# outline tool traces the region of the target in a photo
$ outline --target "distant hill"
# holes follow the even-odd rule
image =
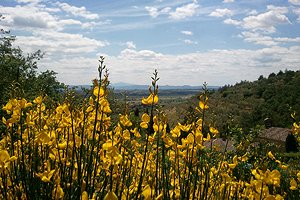
[[[260,76],[255,82],[243,81],[232,86],[227,85],[212,93],[210,97],[210,111],[217,115],[216,116],[219,126],[224,126],[228,120],[230,115],[234,117],[232,118],[242,127],[248,130],[257,125],[264,125],[266,118],[270,126],[282,127],[284,128],[289,127],[293,124],[293,120],[291,117],[291,113],[295,111],[300,116],[300,71],[290,71],[286,70],[285,72],[272,73],[267,77]]]
[[[149,86],[150,85],[140,85],[130,84],[122,82],[118,82],[120,83],[114,83],[109,86],[110,87],[116,90],[148,90]],[[194,86],[186,85],[180,86],[164,85],[160,86],[159,84],[159,90],[200,90],[198,91],[202,90],[202,86]],[[73,85],[69,87],[74,87],[79,90],[82,88],[89,89],[93,86],[89,85]],[[210,90],[216,90],[220,88],[220,86],[211,86],[207,88]]]
[[[150,85],[139,85],[124,83],[120,82],[120,83],[111,84],[111,87],[117,90],[148,90],[149,86]],[[202,86],[195,86],[185,85],[181,86],[163,85],[159,85],[159,90],[202,90]],[[212,86],[207,89],[209,89],[213,90],[214,89],[218,89],[221,87],[217,86]]]

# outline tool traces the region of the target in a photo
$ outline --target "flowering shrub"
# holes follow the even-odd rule
[[[156,108],[159,101],[157,83],[159,79],[156,70],[153,77],[148,97],[142,99],[141,103],[148,107],[149,113],[143,113],[140,117],[138,124],[132,122],[129,113],[120,113],[118,122],[113,123],[110,116],[112,111],[107,96],[108,77],[105,71],[104,58],[100,57],[99,80],[94,82],[93,94],[80,105],[74,105],[66,99],[64,103],[60,104],[54,109],[47,108],[44,103],[44,97],[40,96],[36,97],[33,102],[29,102],[24,99],[11,99],[3,108],[8,115],[1,120],[7,128],[0,141],[0,199],[140,199],[282,199],[287,198],[295,199],[299,198],[300,170],[295,168],[290,169],[288,165],[277,159],[271,151],[263,155],[254,150],[249,151],[250,145],[241,145],[238,151],[231,153],[216,151],[212,148],[205,147],[204,142],[209,142],[219,134],[218,130],[210,124],[207,133],[203,128],[206,123],[205,118],[205,111],[209,109],[207,91],[202,94],[197,108],[198,116],[187,124],[178,124],[169,131],[167,118],[163,111]],[[299,125],[294,123],[295,133],[299,136]]]

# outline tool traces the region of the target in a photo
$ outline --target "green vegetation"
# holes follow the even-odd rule
[[[119,113],[119,118],[114,120],[111,116],[113,111],[108,98],[108,76],[105,72],[104,58],[100,57],[99,80],[94,80],[94,86],[90,94],[79,103],[74,103],[71,95],[66,95],[62,103],[57,102],[56,107],[48,107],[44,102],[45,98],[41,96],[36,97],[32,102],[22,98],[12,98],[1,108],[6,112],[6,116],[2,118],[2,124],[6,127],[3,131],[3,137],[0,141],[0,199],[102,199],[106,200],[131,199],[247,199],[255,200],[272,199],[297,199],[300,194],[300,166],[293,163],[294,158],[273,153],[268,145],[253,145],[255,133],[247,135],[246,139],[236,138],[237,144],[231,151],[227,151],[228,139],[224,149],[220,151],[210,145],[220,134],[207,115],[211,107],[209,103],[208,91],[205,86],[199,98],[197,106],[188,110],[190,114],[186,118],[184,123],[178,123],[172,128],[168,127],[169,121],[163,110],[159,105],[158,74],[155,70],[148,96],[139,101],[149,112],[135,112],[135,116],[129,115],[126,103],[123,113]],[[233,124],[229,124],[228,131],[237,135],[243,135],[242,129]],[[293,124],[295,137],[299,140],[300,132],[300,121]]]
[[[299,96],[300,92],[300,71],[290,71],[286,70],[285,72],[280,71],[277,74],[271,73],[267,79],[261,76],[255,82],[242,81],[233,86],[225,86],[210,95],[211,116],[216,114],[215,118],[220,129],[224,131],[229,121],[232,120],[242,128],[248,132],[253,128],[254,128],[258,125],[264,126],[267,122],[267,126],[273,126],[277,127],[290,128],[294,121],[291,115],[293,112],[300,113],[300,100]]]
[[[56,80],[56,72],[47,70],[43,72],[38,73],[37,61],[43,58],[43,53],[39,50],[26,56],[24,54],[22,50],[18,47],[13,47],[13,42],[15,41],[15,37],[10,35],[7,31],[1,30],[0,47],[0,105],[4,104],[10,98],[14,96],[24,97],[28,99],[32,99],[39,95],[46,95],[50,97],[54,100],[59,100],[59,92],[64,86]]]
[[[144,98],[129,102],[125,94],[124,102],[119,102],[112,90],[108,88],[109,83],[108,76],[104,63],[104,57],[99,57],[99,80],[94,80],[93,89],[80,93],[68,92],[61,95],[57,95],[63,86],[56,80],[54,71],[38,73],[36,60],[43,58],[40,50],[25,57],[22,50],[11,45],[15,38],[2,31],[0,46],[0,98],[2,107],[1,111],[0,148],[0,199],[103,199],[107,200],[128,199],[283,199],[297,199],[300,195],[300,167],[298,163],[297,141],[300,141],[300,123],[295,114],[290,117],[292,110],[300,114],[299,99],[300,71],[294,72],[288,71],[272,74],[267,78],[261,77],[255,82],[242,81],[234,86],[226,86],[217,91],[208,91],[206,85],[198,97],[169,101],[170,94],[162,101],[158,85],[159,78],[157,71],[153,74],[152,83]],[[274,152],[271,144],[254,144],[260,129],[256,125],[263,125],[266,117],[270,126],[293,127],[293,138],[288,138],[288,149],[292,149],[291,153],[281,154]],[[211,144],[221,135],[236,140],[233,148],[227,151],[229,140],[225,140],[225,147],[221,151]],[[53,100],[54,104],[47,104],[47,99]],[[136,107],[129,107],[133,101]]]
[[[226,85],[218,90],[209,90],[210,103],[209,101],[210,109],[207,114],[212,124],[216,123],[216,126],[225,134],[227,129],[234,124],[248,133],[254,128],[258,126],[272,126],[286,128],[290,128],[294,121],[291,115],[293,112],[300,113],[300,71],[289,71],[287,70],[283,72],[273,73],[266,77],[260,76],[257,80],[252,82],[246,81],[242,81],[232,86]],[[177,121],[187,122],[189,118],[193,118],[194,114],[194,109],[197,105],[199,96],[192,92],[184,98],[182,94],[170,90],[164,98],[164,91],[160,91],[162,99],[161,103],[169,117],[169,122],[171,126],[176,125]],[[145,95],[145,91],[130,91],[127,99],[133,107],[139,104],[138,99]],[[116,96],[119,100],[125,97]]]

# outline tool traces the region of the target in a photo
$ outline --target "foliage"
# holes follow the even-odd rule
[[[58,103],[55,108],[48,108],[44,102],[46,97],[38,96],[31,102],[21,98],[11,98],[3,108],[9,117],[3,117],[2,121],[6,128],[3,138],[0,142],[0,199],[129,199],[259,199],[295,199],[299,198],[300,170],[298,165],[291,168],[266,149],[259,149],[241,139],[234,152],[221,152],[205,146],[205,142],[210,142],[218,136],[219,132],[213,124],[207,122],[207,111],[212,108],[209,104],[208,91],[204,90],[195,109],[195,113],[188,118],[187,122],[182,124],[178,123],[173,129],[168,128],[168,120],[165,114],[159,107],[158,75],[156,70],[153,75],[148,97],[142,99],[141,103],[148,108],[148,113],[139,113],[133,119],[126,109],[119,115],[119,119],[114,123],[110,117],[112,112],[108,98],[108,75],[105,71],[104,58],[99,59],[99,80],[95,81],[92,94],[80,103],[73,103],[72,95],[67,95],[64,103]],[[294,123],[294,130],[296,137],[300,134],[300,123]],[[228,132],[241,131],[231,125]],[[180,136],[185,132],[185,137]]]
[[[26,56],[23,55],[23,51],[18,47],[14,47],[13,44],[16,38],[3,31],[2,30],[0,41],[0,106],[4,103],[12,96],[18,96],[23,97],[28,99],[32,99],[36,96],[41,95],[47,95],[57,101],[59,92],[63,87],[56,79],[56,73],[48,70],[44,72],[38,73],[37,61],[43,57],[43,53],[39,50]]]
[[[300,71],[291,71],[285,70],[287,71],[276,73],[278,74],[273,73],[267,78],[260,76],[258,80],[253,82],[243,81],[232,86],[224,86],[219,90],[210,95],[210,100],[212,107],[211,111],[218,114],[217,122],[218,121],[217,126],[223,131],[223,125],[227,123],[228,116],[233,116],[236,122],[244,131],[248,132],[257,125],[265,125],[265,119],[268,119],[269,125],[278,127],[289,128],[293,122],[293,120],[290,116],[290,112],[293,111],[300,112],[300,100],[298,95],[300,92]]]

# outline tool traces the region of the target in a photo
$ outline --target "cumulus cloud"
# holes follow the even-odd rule
[[[57,5],[63,10],[69,13],[70,13],[75,16],[79,16],[87,19],[98,19],[99,17],[99,15],[86,10],[86,8],[82,6],[83,7],[80,7],[72,6],[66,3],[62,3],[58,2]]]
[[[99,22],[82,22],[78,20],[74,19],[63,19],[57,15],[53,14],[61,11],[60,9],[34,5],[30,4],[25,6],[7,7],[2,7],[1,10],[3,15],[5,15],[5,19],[3,22],[3,24],[11,29],[31,30],[33,32],[39,29],[47,29],[52,30],[61,31],[66,27],[64,26],[76,25],[83,28],[90,28],[99,24],[106,24],[110,23],[109,21]]]
[[[254,9],[252,10],[247,14],[250,15],[257,15],[258,14],[257,10]]]
[[[146,6],[145,8],[148,12],[149,15],[153,18],[155,18],[162,14],[167,14],[169,13],[171,9],[170,7],[166,7],[162,9],[159,10],[158,8]]]
[[[218,17],[231,16],[233,15],[233,11],[230,10],[226,8],[222,9],[217,9],[209,14],[209,16]]]
[[[145,8],[148,12],[151,17],[156,18],[159,14],[158,9],[154,7],[150,7],[146,6]]]
[[[226,19],[224,21],[225,24],[229,24],[237,26],[241,24],[241,22],[237,20],[234,20],[230,18]]]
[[[18,36],[16,41],[16,45],[20,46],[27,52],[31,52],[39,49],[45,52],[50,55],[54,54],[59,55],[62,53],[70,53],[70,55],[75,54],[83,54],[96,51],[98,48],[103,47],[110,44],[105,41],[100,41],[86,37],[80,34],[72,34],[53,31],[35,31],[32,36]]]
[[[276,41],[274,41],[272,37],[268,36],[261,35],[260,33],[254,32],[249,32],[245,31],[247,32],[242,32],[242,36],[243,36],[245,41],[253,43],[260,45],[270,46],[274,46],[278,44]]]
[[[287,47],[270,46],[265,48],[250,50],[245,49],[227,50],[218,49],[205,52],[199,52],[175,55],[163,54],[149,50],[141,50],[139,51],[126,49],[122,51],[120,55],[115,57],[108,57],[108,62],[107,66],[111,66],[110,71],[112,83],[121,80],[125,82],[133,83],[148,84],[146,77],[150,77],[153,71],[157,68],[161,78],[159,84],[184,85],[182,84],[199,85],[206,81],[210,85],[216,85],[233,84],[242,80],[255,80],[261,75],[266,76],[272,72],[282,70],[288,65],[290,70],[296,70],[300,63],[300,57],[298,56],[300,48],[299,46]]]
[[[293,38],[283,37],[275,37],[277,38],[273,38],[275,39],[273,40],[284,43],[293,42],[299,43],[300,41],[300,37]]]
[[[193,32],[185,30],[180,32],[183,34],[186,35],[193,35]]]
[[[170,18],[176,20],[178,20],[185,19],[185,18],[194,16],[197,12],[197,8],[200,6],[198,4],[195,0],[193,3],[187,4],[183,6],[179,7],[178,6],[174,12],[170,12]]]
[[[15,1],[19,3],[32,4],[37,4],[41,2],[41,0],[17,0]]]
[[[142,59],[151,60],[159,58],[162,54],[154,52],[155,51],[147,50],[142,50],[138,51],[133,49],[125,49],[122,51],[121,52],[119,57],[121,58],[132,59]]]
[[[127,41],[126,44],[127,48],[130,49],[135,49],[136,47],[136,45],[132,42],[134,41]]]
[[[295,5],[300,5],[300,0],[288,0],[289,2]]]
[[[4,22],[7,26],[17,28],[50,28],[59,29],[61,28],[57,22],[60,20],[56,17],[52,15],[47,12],[43,11],[36,7],[32,6],[19,6],[15,7],[2,7],[1,9],[2,14],[6,17]]]
[[[276,25],[281,24],[290,23],[290,22],[287,16],[285,15],[288,11],[288,9],[284,7],[267,6],[268,11],[267,12],[259,14],[255,16],[249,16],[244,18],[243,21],[243,27],[246,29],[255,30],[253,31],[259,30],[267,32],[272,33],[276,31]]]
[[[299,43],[300,41],[300,37],[291,38],[287,37],[272,37],[268,35],[264,35],[260,33],[256,32],[249,32],[245,31],[241,33],[241,35],[244,39],[245,41],[253,43],[260,45],[269,46],[275,46],[280,44],[293,43]]]
[[[293,9],[293,12],[297,15],[298,15],[297,21],[300,21],[300,8],[297,8]]]

